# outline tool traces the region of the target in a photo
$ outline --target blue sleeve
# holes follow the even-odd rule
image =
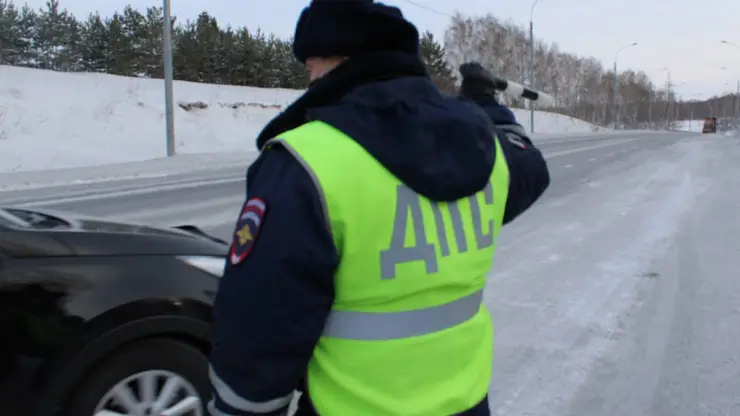
[[[518,124],[518,123],[514,114],[509,107],[496,103],[483,109],[489,114],[494,124]]]
[[[522,126],[517,121],[513,112],[507,107],[498,103],[493,94],[484,94],[471,98],[457,97],[462,100],[474,102],[485,112],[494,124],[494,130],[500,143],[510,171],[510,180],[509,191],[503,220],[503,224],[508,224],[532,206],[544,193],[550,184],[550,176],[548,166],[541,152],[533,143]]]
[[[471,98],[459,97],[461,99],[475,102],[489,117],[494,124],[495,125],[507,125],[518,124],[518,123],[514,114],[510,108],[504,105],[500,104],[493,94],[482,94]]]
[[[228,261],[217,293],[213,310],[213,342],[210,360],[210,374],[215,399],[209,405],[212,415],[285,415],[294,390],[299,387],[334,301],[334,274],[339,261],[332,237],[329,233],[318,192],[308,173],[284,147],[277,145],[265,151],[249,169],[247,183],[247,201],[259,200],[264,203],[261,221],[252,234],[254,238],[248,250],[239,251],[243,256],[234,263]],[[239,221],[232,248],[238,243]]]
[[[521,126],[516,125],[496,126],[495,130],[505,156],[510,172],[510,179],[509,192],[504,215],[503,224],[508,224],[532,206],[544,193],[550,184],[550,173],[545,158],[528,137]]]

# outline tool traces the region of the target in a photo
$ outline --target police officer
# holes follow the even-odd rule
[[[403,17],[399,9],[370,1],[314,1],[302,12],[295,31],[294,54],[307,68],[312,82],[307,92],[267,125],[256,141],[262,153],[247,171],[247,197],[239,215],[227,264],[215,302],[210,375],[215,396],[209,406],[212,415],[285,415],[295,389],[303,392],[298,407],[298,415],[381,416],[489,415],[488,394],[492,363],[492,327],[489,315],[481,301],[487,274],[491,269],[499,228],[532,204],[546,189],[550,180],[544,158],[524,136],[511,141],[504,130],[498,133],[486,113],[469,100],[446,97],[432,83],[419,57],[418,30]]]
[[[504,216],[504,224],[508,223],[521,213],[530,207],[549,185],[549,175],[541,154],[534,146],[523,127],[518,122],[513,112],[507,107],[500,104],[497,99],[494,80],[490,73],[477,62],[468,62],[459,67],[462,79],[459,98],[473,101],[484,110],[495,125],[494,129],[498,137],[504,140],[502,144],[502,149],[508,162],[509,170],[515,172],[516,176],[511,184],[514,196],[510,195],[508,199]]]

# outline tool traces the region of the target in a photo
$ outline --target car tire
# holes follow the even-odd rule
[[[198,395],[201,414],[206,415],[206,406],[210,396],[210,383],[208,377],[208,361],[206,356],[196,348],[176,340],[164,338],[160,339],[152,339],[136,342],[126,347],[121,351],[107,358],[78,385],[72,388],[73,395],[66,408],[61,414],[67,416],[94,416],[100,403],[115,386],[134,376],[147,372],[156,371],[161,375],[176,375],[185,380],[183,392],[189,391]]]

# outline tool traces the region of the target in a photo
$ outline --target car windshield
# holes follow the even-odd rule
[[[69,225],[64,220],[48,215],[32,211],[20,209],[0,208],[0,227],[5,228],[46,228],[46,229]]]
[[[0,227],[10,228],[14,228],[21,227],[27,228],[32,226],[32,224],[13,214],[7,209],[0,209]]]

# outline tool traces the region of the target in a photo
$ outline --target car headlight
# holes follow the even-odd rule
[[[225,258],[213,256],[177,256],[178,259],[190,265],[216,277],[222,277],[225,265]]]

